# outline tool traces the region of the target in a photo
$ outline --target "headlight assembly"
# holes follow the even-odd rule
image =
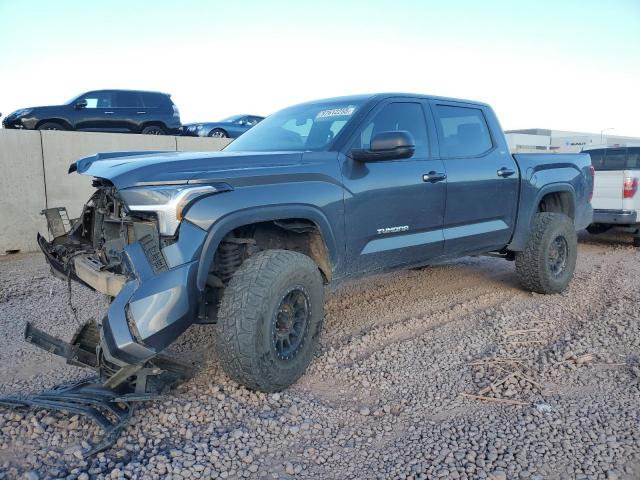
[[[152,212],[157,215],[159,232],[162,235],[174,235],[187,209],[197,198],[231,190],[231,186],[224,184],[216,184],[214,185],[181,185],[136,187],[122,190],[118,193],[126,205],[128,210],[134,212]]]

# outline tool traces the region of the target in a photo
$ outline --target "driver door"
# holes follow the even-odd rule
[[[371,139],[380,132],[405,130],[411,134],[415,142],[415,153],[411,158],[373,162],[361,162],[344,155],[341,166],[345,191],[345,231],[347,239],[347,260],[349,273],[355,274],[413,264],[423,263],[443,253],[443,223],[445,207],[446,179],[443,161],[433,158],[431,138],[435,138],[435,130],[428,110],[417,99],[393,99],[381,103],[366,118],[350,142],[347,153],[353,149],[368,149]],[[423,176],[431,173],[441,174],[444,178],[434,182],[425,180]]]
[[[84,95],[79,101],[86,101],[86,106],[82,108],[74,110],[73,116],[76,130],[92,131],[113,131],[117,130],[116,125],[117,120],[116,118],[114,93],[110,91],[100,91],[96,92],[90,92]]]

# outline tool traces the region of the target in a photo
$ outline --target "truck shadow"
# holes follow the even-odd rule
[[[614,246],[633,247],[634,234],[627,232],[616,230],[609,230],[611,231],[595,235],[587,233],[589,232],[583,231],[579,232],[578,237],[579,243],[606,246]]]

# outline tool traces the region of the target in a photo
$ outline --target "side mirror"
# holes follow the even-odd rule
[[[415,142],[411,134],[406,131],[390,131],[376,134],[371,141],[370,150],[359,149],[355,149],[350,152],[350,157],[357,161],[364,162],[370,162],[410,158],[415,153]]]
[[[75,103],[74,108],[78,110],[84,108],[86,108],[87,104],[87,100],[85,99],[81,100],[79,100],[79,101]]]

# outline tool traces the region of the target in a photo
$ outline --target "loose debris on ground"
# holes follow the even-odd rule
[[[625,236],[581,237],[576,277],[569,290],[561,295],[545,296],[524,292],[517,285],[512,264],[489,258],[467,258],[442,265],[375,277],[344,286],[328,296],[324,338],[310,371],[292,388],[279,394],[253,393],[227,380],[215,360],[210,326],[195,326],[172,347],[174,353],[202,364],[197,376],[166,397],[140,408],[113,449],[86,460],[80,451],[100,436],[99,428],[81,417],[43,411],[29,412],[0,410],[0,478],[173,478],[376,478],[429,479],[433,478],[544,479],[640,479],[640,255]],[[105,300],[81,287],[73,286],[74,305],[79,305],[77,321],[69,312],[65,284],[50,277],[40,255],[20,255],[0,260],[0,394],[34,391],[88,375],[22,342],[21,335],[26,321],[68,340],[78,324],[104,314]]]

